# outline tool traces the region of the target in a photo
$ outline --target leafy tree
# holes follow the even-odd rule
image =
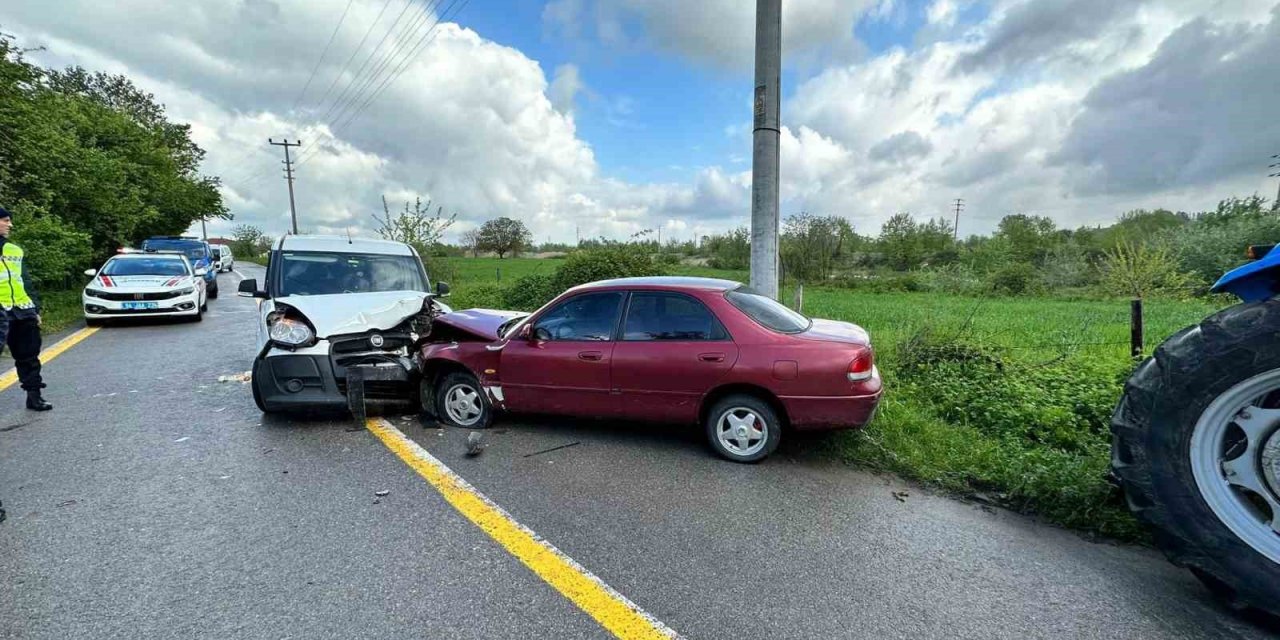
[[[856,239],[853,228],[846,219],[836,216],[815,216],[805,213],[788,217],[784,224],[784,232],[781,239],[781,259],[785,276],[801,281],[824,281],[829,278],[842,254],[852,249]]]
[[[74,230],[55,215],[37,215],[28,220],[16,219],[12,236],[14,241],[25,249],[28,272],[43,287],[62,288],[71,284],[75,276],[92,258],[91,239],[89,234]]]
[[[723,235],[703,236],[702,241],[702,253],[709,257],[708,266],[718,269],[741,270],[748,269],[750,265],[750,235],[747,227],[739,227]]]
[[[1102,276],[1101,284],[1104,290],[1112,295],[1144,298],[1156,295],[1184,295],[1187,291],[1190,278],[1180,270],[1176,254],[1166,245],[1158,243],[1138,244],[1127,241],[1122,241],[1106,253],[1099,266]]]
[[[1007,241],[1011,254],[1016,261],[1038,265],[1042,264],[1052,247],[1061,240],[1055,225],[1051,218],[1023,214],[1007,215],[999,222],[995,237]]]
[[[455,222],[456,214],[452,214],[447,218],[443,216],[443,207],[438,207],[434,214],[430,213],[431,202],[424,206],[420,198],[416,198],[412,205],[406,200],[403,210],[393,214],[384,195],[382,201],[384,213],[380,218],[376,213],[372,216],[378,224],[377,233],[384,239],[406,243],[413,247],[422,257],[433,255],[435,245],[439,244],[445,232]]]
[[[76,67],[61,71],[44,70],[26,61],[10,36],[0,36],[0,161],[0,202],[28,221],[47,215],[57,216],[59,225],[88,235],[93,254],[101,259],[123,244],[133,244],[150,235],[180,234],[198,219],[230,218],[218,192],[218,179],[197,173],[204,153],[191,139],[189,127],[166,121],[163,106],[124,77],[90,73]]]
[[[235,227],[232,232],[232,250],[235,255],[250,258],[255,257],[260,254],[259,247],[260,242],[266,237],[261,228],[251,225],[242,224]]]
[[[526,227],[523,222],[506,217],[501,217],[496,219],[487,221],[480,227],[477,246],[480,250],[496,252],[500,260],[508,254],[517,255],[532,242],[532,235]]]

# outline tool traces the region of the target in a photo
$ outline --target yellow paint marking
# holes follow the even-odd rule
[[[679,638],[678,634],[642,610],[562,552],[514,519],[428,452],[383,419],[367,419],[367,428],[399,457],[438,490],[449,503],[535,573],[618,638]]]
[[[70,335],[40,352],[40,359],[43,364],[48,362],[98,331],[100,327],[87,327]],[[18,382],[18,377],[16,369],[11,369],[0,375],[0,391],[3,391]]]

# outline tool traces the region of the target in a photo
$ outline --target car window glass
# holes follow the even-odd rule
[[[747,287],[739,287],[726,293],[726,298],[735,306],[758,323],[770,329],[786,333],[795,333],[807,330],[812,323],[808,318],[790,309],[778,302]]]
[[[622,294],[618,292],[604,292],[575,296],[551,309],[538,320],[534,327],[535,333],[544,339],[563,341],[606,341],[611,339],[621,303]]]
[[[280,296],[405,291],[427,291],[418,260],[411,256],[360,254],[285,252],[280,255],[281,287]]]
[[[173,276],[188,275],[187,267],[180,259],[156,257],[158,258],[139,258],[117,259],[109,261],[101,271],[102,275],[113,276],[140,276],[144,275],[165,276]]]
[[[638,292],[632,295],[622,338],[629,341],[691,341],[722,340],[728,337],[712,313],[700,302],[686,296],[663,293]]]

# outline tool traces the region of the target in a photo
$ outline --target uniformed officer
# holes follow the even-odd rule
[[[39,297],[26,273],[23,249],[7,239],[12,229],[12,217],[9,211],[0,206],[0,307],[3,311],[5,329],[0,329],[14,359],[21,387],[27,392],[26,407],[34,411],[46,411],[52,409],[52,405],[44,400],[41,391],[45,386],[42,380],[39,356],[41,349],[41,323]]]

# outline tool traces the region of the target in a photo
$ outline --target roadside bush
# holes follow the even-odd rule
[[[1005,295],[1018,295],[1039,293],[1038,273],[1036,269],[1031,263],[1015,262],[1004,266],[989,274],[987,281],[990,290],[994,293]]]
[[[554,276],[549,274],[532,274],[520,278],[510,285],[500,289],[501,306],[505,309],[519,311],[533,311],[552,299],[562,291],[554,284]]]
[[[505,308],[505,290],[500,286],[493,283],[482,284],[459,287],[446,301],[451,307],[458,310],[476,308],[499,309]]]
[[[553,281],[557,293],[578,285],[594,281],[626,277],[652,276],[664,273],[664,269],[654,262],[649,252],[643,247],[624,245],[614,245],[576,252],[568,257],[555,270]]]
[[[916,278],[924,291],[964,295],[979,295],[985,292],[985,285],[981,277],[966,265],[956,263],[924,268],[916,272]]]
[[[46,215],[24,217],[14,229],[12,240],[24,249],[29,275],[45,288],[64,288],[79,280],[76,274],[89,266],[92,258],[91,238],[89,234],[75,230],[56,216]]]

